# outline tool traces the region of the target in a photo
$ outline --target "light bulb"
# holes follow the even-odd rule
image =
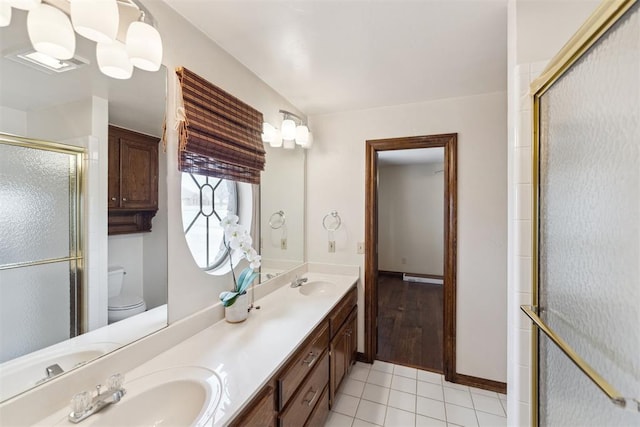
[[[131,77],[133,72],[133,66],[130,61],[126,51],[125,45],[118,41],[110,43],[98,43],[96,47],[96,55],[99,68],[102,73],[110,77],[118,79],[127,79]]]
[[[309,133],[308,127],[305,125],[301,125],[296,127],[295,142],[299,145],[305,145],[308,139]]]
[[[281,132],[277,129],[275,129],[273,141],[270,142],[271,147],[277,148],[283,146],[283,140],[281,134]]]
[[[8,2],[4,1],[0,1],[0,27],[5,27],[9,25],[11,21],[12,11],[11,5]]]
[[[288,149],[290,150],[295,148],[296,144],[294,140],[284,140],[283,143],[283,147],[284,149]]]
[[[71,18],[75,31],[81,35],[89,39],[99,43],[107,43],[115,40],[117,34],[119,22],[119,14],[117,0],[70,0],[70,6]]]
[[[75,35],[70,21],[66,14],[54,7],[46,4],[41,4],[29,12],[27,18],[27,23],[28,35],[35,50],[51,57],[59,59],[68,59],[72,58],[75,52]]]
[[[285,119],[282,123],[281,128],[282,138],[285,140],[294,140],[296,133],[296,126],[295,122],[291,119]]]
[[[12,7],[23,10],[31,10],[40,5],[41,1],[42,0],[6,0],[7,3]]]
[[[136,21],[131,23],[127,30],[126,41],[126,49],[132,64],[140,69],[148,71],[155,71],[159,70],[162,61],[163,49],[161,37],[158,31],[150,25],[143,22]]]
[[[263,143],[270,143],[274,140],[275,136],[275,129],[272,125],[267,122],[263,122],[263,128],[262,139]]]
[[[303,148],[308,149],[312,147],[313,143],[313,136],[312,132],[309,132],[308,135],[308,139],[306,143],[301,145]]]

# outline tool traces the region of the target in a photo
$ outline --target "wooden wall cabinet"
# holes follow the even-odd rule
[[[109,125],[108,174],[108,235],[151,231],[151,220],[158,210],[158,138]]]
[[[300,346],[279,371],[270,379],[268,383],[246,407],[244,411],[229,424],[235,426],[322,427],[328,417],[330,405],[341,382],[355,361],[357,349],[357,291],[354,286],[347,294]],[[276,390],[274,399],[274,386]]]

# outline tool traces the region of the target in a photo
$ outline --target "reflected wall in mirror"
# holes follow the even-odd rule
[[[266,168],[261,178],[260,191],[260,249],[262,258],[261,281],[267,280],[304,262],[304,249],[305,165],[306,151],[299,147],[292,149],[274,148],[265,143],[266,157]]]
[[[70,269],[66,268],[60,282],[47,273],[41,282],[48,291],[60,286],[60,301],[27,289],[28,277],[16,278],[17,268],[0,270],[0,300],[21,315],[36,310],[35,299],[46,298],[47,309],[42,320],[51,323],[64,319],[59,332],[42,334],[38,339],[17,333],[5,309],[0,317],[0,338],[16,340],[10,344],[3,341],[0,350],[0,402],[43,382],[60,371],[56,368],[46,369],[56,364],[65,372],[144,336],[167,325],[167,266],[166,161],[163,149],[159,148],[158,192],[159,210],[152,219],[152,232],[107,236],[108,192],[109,124],[131,130],[160,139],[166,103],[166,68],[154,73],[136,70],[130,80],[115,80],[101,74],[95,63],[95,43],[77,36],[76,57],[80,58],[78,68],[60,73],[42,69],[15,58],[31,47],[26,28],[26,12],[14,9],[11,24],[0,29],[0,131],[5,142],[19,140],[34,145],[41,141],[58,143],[78,148],[82,153],[81,206],[82,219],[78,226],[79,271],[77,301],[71,300]],[[52,236],[53,255],[38,253],[44,249],[25,234],[29,225],[17,226],[1,214],[0,230],[4,246],[0,261],[3,265],[38,259],[60,258],[60,250],[70,253],[69,237]],[[30,169],[34,164],[30,155],[20,157],[14,153],[6,156],[0,174],[8,173],[9,169],[23,169],[28,177],[21,178],[21,195],[35,207],[21,214],[45,230],[51,229],[50,223],[69,221],[68,196],[66,209],[55,215],[37,196],[44,182]],[[134,295],[144,300],[147,311],[108,325],[110,299],[117,293],[108,285],[109,270],[126,271],[120,294]],[[17,211],[19,206],[11,197],[7,179],[3,176],[0,180],[0,205],[3,209]],[[32,243],[24,246],[25,257],[17,258],[18,252],[4,244],[10,240]],[[77,322],[69,320],[75,303]]]

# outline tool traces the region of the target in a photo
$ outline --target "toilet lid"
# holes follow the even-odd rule
[[[144,304],[144,300],[140,296],[131,294],[122,294],[108,299],[108,309],[113,311],[122,310],[127,310],[141,306]]]

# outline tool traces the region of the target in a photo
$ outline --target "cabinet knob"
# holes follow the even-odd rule
[[[116,201],[116,197],[112,197],[111,199],[112,201]]]
[[[126,202],[127,200],[127,198],[123,198],[122,200]]]

